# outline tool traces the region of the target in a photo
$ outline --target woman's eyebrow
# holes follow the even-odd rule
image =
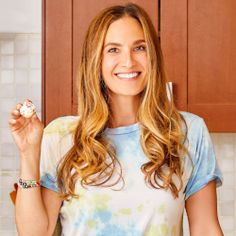
[[[108,46],[122,46],[122,44],[114,42],[110,42],[108,43],[103,47],[106,48]],[[133,45],[136,45],[140,43],[145,43],[147,42],[143,39],[139,39],[139,40],[134,41]]]
[[[147,42],[143,39],[138,39],[140,40],[137,40],[132,44],[136,45],[141,43],[145,43]]]

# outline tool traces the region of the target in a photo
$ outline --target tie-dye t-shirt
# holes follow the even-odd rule
[[[183,163],[184,169],[183,180],[184,186],[177,199],[174,198],[170,190],[158,189],[151,188],[145,183],[144,176],[140,168],[148,160],[143,151],[140,144],[140,131],[138,123],[126,126],[115,128],[107,128],[104,133],[112,142],[116,150],[117,157],[122,167],[122,174],[125,185],[120,191],[116,191],[115,186],[111,187],[97,187],[93,186],[85,188],[81,187],[80,182],[77,183],[75,191],[80,196],[79,199],[72,198],[70,201],[64,201],[60,210],[60,217],[62,228],[62,235],[69,236],[174,236],[182,236],[182,220],[185,201],[187,198],[208,184],[208,182],[215,179],[218,187],[222,182],[222,176],[217,164],[213,148],[207,128],[202,118],[187,112],[181,112],[186,122],[188,130],[188,142],[187,146],[192,160],[188,157],[185,158]],[[79,116],[67,116],[58,118],[50,123],[45,129],[42,143],[41,166],[41,186],[58,192],[56,181],[56,169],[58,162],[73,144],[73,133],[76,127]]]

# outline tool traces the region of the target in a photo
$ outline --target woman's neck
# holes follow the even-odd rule
[[[112,117],[110,123],[109,122],[109,127],[116,128],[116,127],[125,126],[133,124],[137,122],[137,114],[139,107],[140,101],[139,97],[129,96],[114,96],[110,98],[110,105],[112,113]]]

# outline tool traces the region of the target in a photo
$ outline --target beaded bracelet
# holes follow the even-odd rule
[[[38,187],[40,186],[40,182],[35,180],[22,180],[20,177],[18,184],[19,187],[22,188],[27,188]]]

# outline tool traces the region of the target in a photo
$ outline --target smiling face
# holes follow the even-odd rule
[[[110,96],[118,95],[121,96],[135,96],[141,93],[144,88],[146,83],[145,78],[146,74],[147,62],[146,43],[144,38],[144,34],[141,26],[137,20],[131,17],[124,17],[117,20],[110,25],[107,32],[104,43],[102,59],[102,74],[104,81],[106,85],[109,89]]]

